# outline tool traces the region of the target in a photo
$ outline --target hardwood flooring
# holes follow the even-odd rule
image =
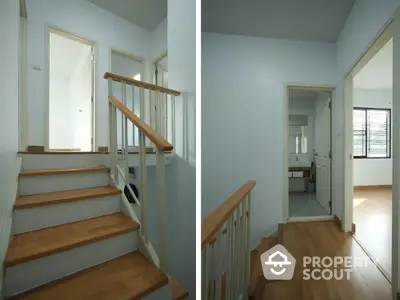
[[[360,243],[383,270],[388,277],[391,278],[392,250],[392,191],[391,187],[380,187],[380,188],[356,190],[354,192],[354,221],[356,225],[356,238]]]
[[[314,222],[294,223],[284,224],[282,234],[283,244],[287,249],[296,259],[296,266],[293,280],[287,281],[275,281],[267,282],[262,296],[254,299],[275,300],[387,300],[391,300],[391,285],[379,270],[369,259],[364,251],[354,239],[350,233],[342,233],[334,221],[327,221],[323,222]],[[338,256],[345,257],[352,257],[357,263],[350,268],[350,278],[341,280],[332,279],[330,280],[305,280],[303,277],[303,260],[304,256],[332,257]],[[337,269],[339,270],[343,269],[344,265],[340,264]]]

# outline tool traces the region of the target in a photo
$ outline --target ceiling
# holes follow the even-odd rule
[[[392,90],[393,82],[393,40],[391,39],[360,71],[353,79],[353,87],[359,89]]]
[[[96,5],[126,20],[150,31],[153,31],[163,20],[167,15],[167,0],[97,0],[88,0]]]
[[[249,0],[245,1],[241,0],[231,0],[227,6],[227,1],[219,0],[202,0],[202,31],[229,34],[278,38],[332,42],[336,41],[355,0]]]
[[[50,33],[50,70],[51,76],[54,76],[58,78],[70,79],[74,70],[77,66],[79,62],[85,55],[87,58],[90,53],[91,47],[89,46],[53,33]],[[69,55],[65,55],[66,52]]]

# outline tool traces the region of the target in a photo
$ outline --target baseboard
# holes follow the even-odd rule
[[[334,220],[337,225],[338,225],[341,230],[342,228],[342,224],[341,220],[336,216],[338,215],[334,215]],[[352,233],[355,234],[356,230],[356,224],[354,223],[352,223]]]
[[[354,190],[362,191],[369,190],[373,190],[385,188],[392,188],[392,185],[367,185],[365,186],[353,186]]]
[[[334,217],[331,215],[328,215],[324,216],[318,216],[300,217],[292,217],[288,219],[288,223],[307,222],[327,221],[334,220]]]

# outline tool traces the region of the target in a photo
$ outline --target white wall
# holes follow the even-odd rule
[[[29,125],[28,145],[44,145],[45,136],[45,105],[46,101],[45,82],[46,78],[45,74],[46,24],[50,24],[69,32],[84,37],[97,43],[96,52],[96,108],[95,116],[97,121],[96,136],[96,142],[98,146],[108,145],[108,83],[103,77],[104,72],[109,71],[110,62],[110,47],[145,58],[150,55],[150,32],[118,17],[85,0],[27,0],[28,20],[28,59]]]
[[[168,50],[168,41],[167,43],[168,35],[168,21],[166,17],[157,27],[151,34],[151,43],[152,59],[152,63]]]
[[[284,160],[287,155],[284,151],[284,140],[288,138],[284,133],[284,115],[288,113],[284,109],[285,83],[310,84],[336,84],[335,72],[336,68],[335,45],[328,43],[309,42],[204,33],[202,37],[202,217],[206,216],[249,179],[254,179],[258,182],[253,192],[252,247],[256,246],[261,237],[283,220],[283,198],[284,178],[288,172],[284,168]]]
[[[170,170],[168,176],[175,178],[175,182],[170,186],[166,187],[174,197],[169,199],[168,207],[173,211],[168,230],[170,258],[169,263],[171,276],[176,276],[189,292],[189,299],[196,299],[196,187],[195,148],[195,109],[196,97],[196,0],[168,0],[168,51],[169,87],[181,91],[182,95],[176,98],[176,147],[177,155],[169,168]],[[188,125],[182,124],[183,101],[188,102]],[[184,144],[190,145],[185,157]],[[187,136],[182,134],[187,131]]]
[[[387,159],[354,159],[353,176],[353,186],[378,185],[392,185],[392,158]],[[379,108],[392,109],[392,90],[369,90],[353,89],[353,106],[358,107]],[[393,118],[393,114],[391,110],[391,115]]]
[[[19,1],[11,0],[2,0],[0,3],[0,40],[3,41],[0,46],[0,64],[1,68],[0,77],[0,97],[1,101],[0,118],[0,191],[0,263],[3,264],[8,245],[11,230],[12,214],[12,207],[15,200],[17,188],[17,179],[21,161],[17,158],[16,153],[18,149],[18,73],[19,69],[18,65],[19,51],[19,24],[20,20],[19,9]],[[3,281],[4,277],[3,268],[0,269],[0,297],[3,297]]]

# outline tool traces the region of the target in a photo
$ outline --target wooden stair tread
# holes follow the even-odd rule
[[[264,238],[257,247],[257,248],[251,251],[250,254],[250,279],[249,296],[254,296],[257,287],[257,283],[259,279],[260,276],[264,276],[263,273],[262,267],[260,261],[260,256],[266,251],[278,244],[278,237],[270,237],[268,238]]]
[[[125,233],[138,230],[140,226],[130,218],[121,213],[116,213],[110,215],[48,228],[14,235],[11,243],[8,249],[4,265],[8,267],[32,260],[71,249],[80,246],[84,245]]]
[[[114,300],[139,299],[168,284],[168,279],[166,275],[143,256],[139,251],[131,253],[77,273],[47,284],[11,298],[9,299],[38,300],[50,299],[65,300]]]
[[[172,287],[172,299],[175,300],[180,300],[185,298],[188,297],[188,292],[177,280],[173,279],[171,279]]]
[[[103,166],[95,166],[91,167],[81,168],[59,169],[52,169],[30,170],[22,170],[19,174],[19,176],[25,177],[26,176],[41,176],[48,175],[63,174],[78,173],[99,172],[103,172],[108,171],[111,169],[110,168]]]
[[[22,196],[18,197],[13,205],[15,210],[34,207],[46,205],[62,203],[94,198],[103,197],[121,194],[121,190],[114,187],[108,186],[103,187],[99,187],[93,188],[64,191],[41,194]]]

